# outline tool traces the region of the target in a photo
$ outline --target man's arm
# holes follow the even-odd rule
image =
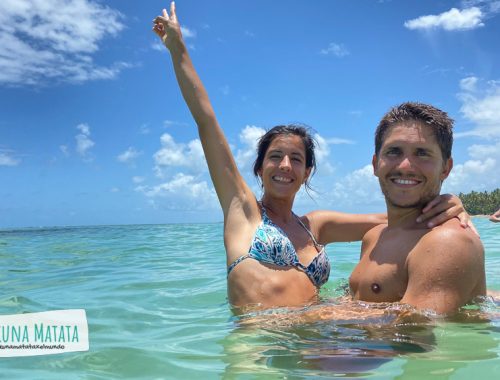
[[[449,314],[454,312],[478,295],[484,295],[486,290],[484,270],[484,249],[479,239],[470,231],[460,229],[453,223],[447,223],[447,225],[436,228],[424,236],[410,254],[407,261],[408,279],[408,286],[401,302],[411,305],[419,309],[430,309],[441,314]]]

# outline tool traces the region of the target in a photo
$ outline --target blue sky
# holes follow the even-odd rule
[[[317,132],[319,168],[311,184],[317,190],[312,199],[301,192],[296,200],[296,212],[302,213],[319,207],[357,213],[386,210],[370,165],[373,148],[373,133],[380,117],[392,106],[408,100],[432,103],[446,111],[456,120],[454,153],[455,167],[443,190],[453,193],[490,190],[500,187],[500,82],[498,38],[500,31],[500,1],[224,1],[176,1],[178,15],[193,60],[209,92],[220,123],[225,130],[242,172],[259,197],[261,192],[251,173],[255,142],[264,129],[283,123],[298,122],[308,124]],[[168,3],[161,1],[31,0],[1,0],[0,11],[0,228],[33,226],[78,225],[222,221],[222,217],[207,171],[195,126],[177,88],[169,56],[151,31],[152,20]]]

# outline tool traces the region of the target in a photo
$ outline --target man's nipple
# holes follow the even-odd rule
[[[376,283],[372,283],[371,285],[371,289],[373,293],[378,294],[381,290],[381,289],[380,285]]]

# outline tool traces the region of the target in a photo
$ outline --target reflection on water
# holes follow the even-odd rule
[[[262,374],[286,377],[292,374],[307,377],[365,377],[384,373],[381,367],[394,360],[401,361],[399,376],[433,374],[446,378],[467,365],[467,361],[493,359],[498,356],[494,350],[499,344],[493,333],[498,337],[498,327],[488,319],[488,313],[484,311],[485,307],[466,310],[451,319],[438,318],[434,315],[419,313],[403,305],[371,304],[356,302],[337,302],[331,305],[319,305],[304,309],[279,309],[250,313],[235,319],[235,329],[219,342],[224,348],[226,366],[225,379],[237,376]]]

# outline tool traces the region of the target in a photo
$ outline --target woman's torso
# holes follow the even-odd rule
[[[297,306],[310,303],[316,300],[318,289],[328,278],[330,266],[323,247],[315,242],[314,236],[307,228],[308,223],[306,219],[302,220],[297,217],[288,224],[279,226],[268,217],[263,207],[261,213],[262,218],[256,225],[252,225],[236,238],[232,236],[225,236],[229,267],[228,282],[228,290],[229,302],[235,306],[253,306],[262,308],[276,306]],[[269,249],[273,241],[275,246]],[[265,235],[277,235],[270,237]],[[284,246],[288,244],[288,249]]]

